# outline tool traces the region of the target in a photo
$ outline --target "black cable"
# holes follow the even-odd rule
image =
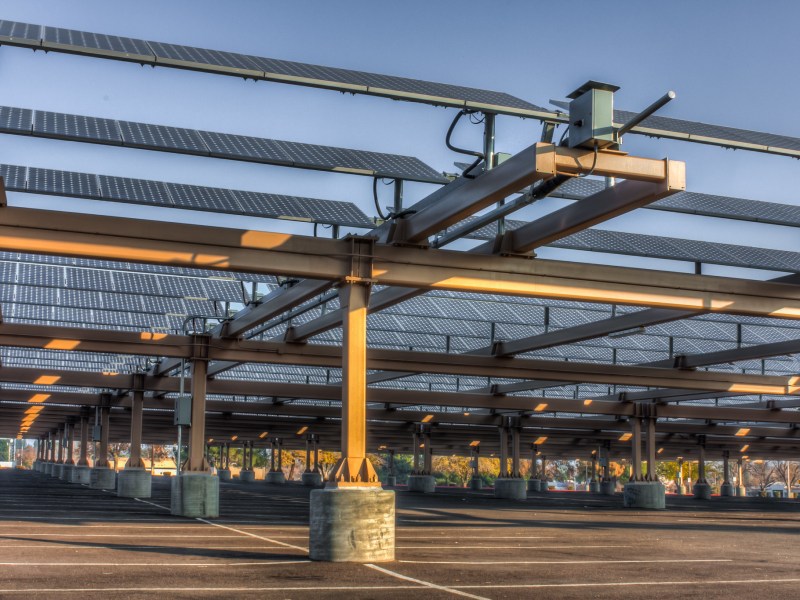
[[[373,195],[375,207],[378,215],[381,220],[386,221],[387,217],[383,213],[380,207],[377,190],[378,177],[377,176],[373,178]]]
[[[578,177],[582,178],[587,177],[593,174],[597,165],[598,157],[598,145],[595,141],[594,148],[594,157],[592,166],[589,172],[585,174],[579,174]]]
[[[448,129],[445,141],[447,148],[455,152],[462,154],[476,157],[476,159],[467,169],[463,171],[462,176],[469,178],[474,178],[474,176],[470,176],[469,174],[485,157],[483,153],[454,146],[451,142],[451,137],[456,125],[464,115],[471,115],[477,112],[472,110],[462,109],[456,116]]]

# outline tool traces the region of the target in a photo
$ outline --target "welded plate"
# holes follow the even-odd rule
[[[153,52],[145,41],[131,38],[45,26],[43,33],[42,47],[48,50],[59,50],[74,53],[100,56],[143,63],[153,63],[155,59]]]
[[[59,139],[67,138],[76,140],[117,145],[122,145],[122,140],[115,120],[37,110],[34,115],[33,124],[33,131],[34,135]]]

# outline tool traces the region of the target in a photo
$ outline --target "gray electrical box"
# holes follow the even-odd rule
[[[569,107],[569,147],[603,148],[616,143],[613,124],[613,102],[614,94],[620,87],[600,82],[589,81],[568,96],[571,100]]]
[[[101,440],[102,431],[102,427],[99,425],[94,425],[92,431],[92,441],[97,442]]]
[[[174,425],[179,426],[191,426],[191,410],[192,400],[191,396],[184,395],[176,398],[174,412]]]

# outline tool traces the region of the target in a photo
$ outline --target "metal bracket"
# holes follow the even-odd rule
[[[345,276],[342,283],[349,284],[362,284],[371,285],[377,281],[373,277],[373,263],[375,239],[371,237],[348,236],[346,240],[349,243],[350,271],[349,275]]]

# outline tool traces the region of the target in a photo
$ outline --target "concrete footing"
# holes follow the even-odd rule
[[[711,498],[711,486],[707,483],[703,483],[699,482],[694,484],[693,491],[693,496],[698,499],[703,499],[707,500]]]
[[[255,481],[255,472],[251,470],[241,470],[239,476],[240,482],[245,483],[250,483]]]
[[[600,482],[595,480],[595,481],[590,481],[588,491],[591,493],[600,493]]]
[[[735,487],[730,483],[723,483],[720,488],[720,496],[725,497],[731,497],[735,496]]]
[[[171,514],[180,516],[198,518],[217,518],[219,514],[219,478],[205,472],[189,473],[184,472],[179,476],[173,477],[171,481]]]
[[[317,472],[304,472],[301,476],[302,485],[309,487],[321,487],[323,484],[322,474]]]
[[[63,467],[64,467],[63,463],[54,463],[49,476],[59,479],[61,478],[61,472],[63,471]]]
[[[612,480],[608,481],[600,481],[600,492],[602,495],[606,495],[613,496],[616,492],[616,481]]]
[[[676,491],[674,492],[678,495],[682,495],[680,496],[686,495],[686,486],[682,484],[676,486]]]
[[[435,492],[435,477],[428,475],[410,475],[408,479],[408,491],[412,492],[431,493]]]
[[[151,498],[151,486],[152,478],[150,472],[143,468],[126,468],[118,473],[117,478],[117,496],[123,497],[140,498]]]
[[[539,492],[541,488],[541,481],[538,479],[529,479],[527,483],[527,492]]]
[[[656,481],[637,481],[635,482],[630,482],[624,486],[623,499],[624,506],[630,508],[661,509],[665,509],[665,489],[664,485]]]
[[[524,479],[518,478],[499,478],[495,480],[494,493],[496,498],[519,500],[525,500],[527,497],[527,483]]]
[[[70,464],[64,464],[60,470],[59,479],[67,482],[71,481],[71,475],[73,468],[74,470],[74,465]]]
[[[397,479],[396,476],[387,476],[386,481],[384,485],[386,487],[396,487],[397,483]]]
[[[313,560],[339,562],[378,562],[395,560],[395,493],[377,488],[328,488],[311,491],[310,502],[309,556]]]
[[[481,478],[479,477],[475,477],[473,476],[470,481],[470,486],[469,486],[471,490],[481,490],[483,486],[483,482]]]
[[[48,462],[44,462],[41,468],[41,473],[48,475],[50,474],[52,467],[52,463]]]
[[[736,496],[739,497],[745,497],[747,494],[746,488],[743,486],[740,486],[736,487]]]
[[[539,492],[547,492],[550,490],[549,485],[549,481],[545,480],[540,480],[539,487]]]
[[[286,484],[286,479],[285,474],[281,471],[270,471],[266,473],[265,479],[266,483],[273,484]]]
[[[230,482],[232,478],[231,473],[229,469],[218,469],[217,474],[218,477],[220,481],[225,482]]]
[[[37,473],[40,472],[41,464],[39,460],[38,459],[33,463],[32,468],[32,470]]]
[[[84,465],[76,465],[72,470],[70,483],[90,485],[91,481],[91,467]]]
[[[95,489],[101,489],[112,490],[116,488],[116,474],[114,470],[108,467],[95,467],[91,469],[90,480],[90,488]]]

